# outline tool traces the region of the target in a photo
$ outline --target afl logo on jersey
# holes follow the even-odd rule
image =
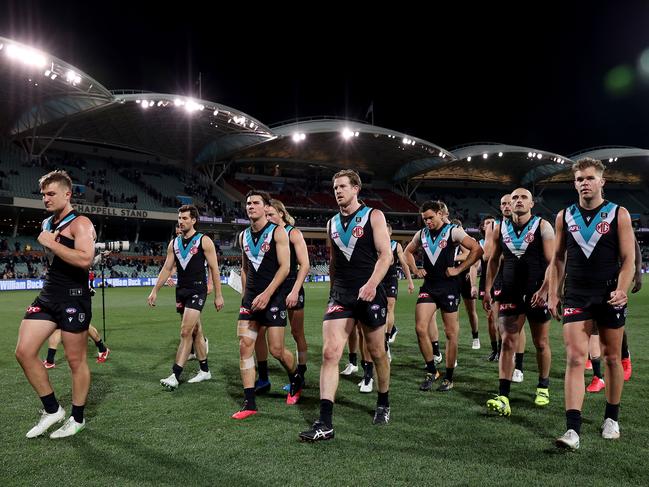
[[[524,239],[524,241],[528,243],[532,243],[534,240],[534,234],[532,233],[527,233]]]
[[[261,247],[261,250],[265,253],[269,251],[270,249],[270,245],[266,242],[264,242]]]
[[[511,243],[511,237],[508,236],[503,238],[503,242],[506,244]]]
[[[359,226],[356,226],[352,231],[352,235],[356,238],[361,238],[364,234],[364,232],[363,227]]]
[[[572,225],[567,229],[572,233],[579,232],[580,230],[580,226],[578,225]]]
[[[198,248],[196,247],[192,247],[190,251],[191,254],[194,255],[198,253]]]
[[[332,239],[336,239],[339,238],[339,233],[337,232],[333,232],[331,235]]]
[[[597,224],[596,229],[597,232],[603,235],[604,234],[608,233],[610,229],[610,225],[609,223],[604,221]]]
[[[446,240],[441,240],[443,241],[440,241],[439,246],[442,250],[443,249],[447,246],[447,242]]]

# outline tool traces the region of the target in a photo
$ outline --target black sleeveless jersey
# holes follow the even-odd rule
[[[426,226],[421,230],[420,237],[422,247],[424,251],[424,268],[426,275],[424,279],[427,286],[438,288],[457,284],[458,280],[456,277],[450,277],[446,276],[447,268],[454,266],[455,250],[456,244],[453,243],[452,236],[452,230],[457,226],[452,224],[444,224],[438,231],[430,231]]]
[[[336,214],[327,224],[335,261],[334,286],[353,289],[360,289],[369,279],[374,271],[378,256],[375,246],[370,216],[373,209],[362,205],[357,211],[350,215],[344,216],[340,213]]]
[[[286,279],[295,279],[297,276],[297,265],[298,265],[295,247],[290,240],[290,234],[295,228],[294,226],[287,224],[284,228],[286,232],[289,239],[290,257],[290,262],[289,273]]]
[[[398,279],[397,266],[399,262],[398,258],[397,247],[397,242],[391,239],[390,245],[391,243],[392,259],[392,263],[388,269],[385,276],[383,280],[384,283],[390,283],[396,279]]]
[[[510,286],[520,286],[522,291],[527,287],[532,287],[538,285],[540,281],[543,281],[547,265],[544,253],[541,232],[541,218],[533,215],[525,225],[518,226],[510,219],[505,220],[500,228],[500,241],[503,258],[503,285]]]
[[[605,200],[599,207],[593,210],[586,210],[575,204],[565,209],[563,218],[567,252],[566,267],[566,285],[571,285],[579,287],[606,287],[606,283],[617,279],[620,266],[619,260],[618,217],[619,206]]]
[[[242,234],[242,241],[243,249],[247,257],[248,263],[246,270],[246,291],[256,295],[262,293],[272,281],[279,267],[274,236],[277,226],[269,221],[259,232],[253,232],[251,227],[246,228]]]
[[[178,279],[177,284],[177,288],[194,289],[202,291],[207,291],[207,263],[202,243],[203,234],[197,232],[191,237],[187,238],[183,238],[179,235],[173,241],[173,247]]]
[[[89,269],[71,265],[49,251],[46,251],[50,264],[40,297],[44,301],[66,297],[74,296],[81,297],[90,297],[90,291],[88,283]],[[62,230],[72,223],[79,215],[73,210],[58,222],[53,222],[54,216],[49,217],[42,222],[42,230],[53,232]],[[71,249],[75,249],[74,240],[65,236],[59,234],[55,240],[61,244]]]

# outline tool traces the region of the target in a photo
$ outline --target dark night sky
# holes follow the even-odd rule
[[[146,8],[118,2],[41,2],[25,0],[4,2],[0,16],[0,35],[32,44],[80,68],[110,89],[129,88],[197,95],[196,78],[203,72],[203,98],[235,107],[267,124],[303,116],[330,115],[364,118],[370,102],[374,100],[375,124],[417,136],[447,148],[459,144],[485,140],[524,145],[569,155],[575,151],[599,145],[630,145],[649,148],[649,83],[637,69],[639,56],[649,45],[649,3],[629,2],[540,3],[537,11],[530,2],[513,3],[508,8],[501,6],[476,7],[459,1],[453,10],[418,6],[394,2],[387,11],[365,8],[352,11],[348,4],[304,2],[293,8],[272,6],[255,8],[250,2],[239,8],[222,2],[189,2],[164,9],[161,2]],[[608,72],[620,65],[629,66],[630,82],[614,91],[606,87]]]

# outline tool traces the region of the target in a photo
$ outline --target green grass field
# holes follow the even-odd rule
[[[278,363],[271,360],[272,392],[258,399],[259,415],[240,423],[229,418],[242,402],[235,320],[239,307],[238,295],[225,288],[226,308],[220,313],[207,306],[202,318],[210,344],[211,383],[182,384],[176,392],[163,392],[158,380],[169,375],[178,342],[178,321],[174,308],[173,288],[161,290],[156,309],[145,306],[149,288],[107,289],[107,343],[113,352],[105,365],[91,361],[92,383],[86,411],[87,429],[79,435],[65,440],[25,439],[25,434],[37,420],[40,402],[26,380],[13,355],[20,319],[37,292],[5,292],[0,294],[0,387],[3,393],[0,437],[3,447],[0,472],[0,485],[114,485],[541,485],[647,485],[649,423],[647,381],[649,372],[648,289],[632,297],[627,325],[634,370],[633,377],[625,386],[620,417],[622,437],[619,441],[603,441],[599,435],[605,401],[603,393],[586,396],[581,450],[572,454],[556,451],[552,440],[566,429],[563,408],[563,373],[565,360],[559,323],[552,324],[551,405],[542,411],[533,405],[537,373],[530,338],[525,361],[525,382],[512,385],[512,417],[508,419],[487,415],[484,403],[497,389],[497,365],[484,361],[489,349],[485,318],[481,312],[482,350],[471,350],[469,325],[463,313],[461,317],[461,338],[454,390],[447,394],[417,390],[423,376],[413,323],[415,298],[402,289],[396,310],[400,333],[393,348],[390,425],[376,428],[371,422],[377,394],[360,395],[356,384],[360,377],[341,379],[334,414],[336,440],[317,444],[300,444],[296,436],[317,417],[319,409],[318,382],[321,347],[321,320],[328,292],[328,284],[307,285],[306,327],[310,358],[306,390],[298,406],[286,406],[281,388],[287,378]],[[59,350],[57,368],[49,371],[58,399],[70,413],[70,372]],[[94,299],[95,325],[101,330],[101,293]],[[182,376],[185,381],[197,370],[198,362],[190,362]],[[90,343],[88,353],[94,357],[97,349]],[[289,333],[286,342],[294,349]]]

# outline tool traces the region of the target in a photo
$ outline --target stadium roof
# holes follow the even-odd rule
[[[433,167],[424,169],[418,174],[412,175],[414,180],[448,180],[490,182],[509,185],[527,185],[533,183],[540,177],[562,171],[565,166],[572,164],[571,160],[561,155],[532,148],[495,143],[476,143],[458,147],[452,150],[453,160],[446,161]]]
[[[232,155],[231,159],[238,163],[263,162],[289,163],[302,165],[317,164],[333,168],[348,167],[386,179],[391,179],[402,167],[424,162],[434,164],[444,160],[453,158],[452,154],[440,147],[427,141],[388,129],[353,120],[320,117],[276,126],[271,129],[275,137],[265,142],[243,149]]]
[[[601,160],[606,167],[605,177],[608,183],[631,184],[639,184],[643,182],[649,181],[649,150],[634,147],[614,146],[607,146],[588,149],[572,155],[571,159],[575,161],[581,158],[588,157]],[[546,184],[558,182],[562,183],[572,181],[573,177],[570,167],[566,167],[561,171],[547,176],[538,181],[539,184]]]
[[[433,143],[400,132],[354,120],[320,117],[283,123],[269,127],[243,112],[215,102],[176,95],[129,90],[110,91],[83,71],[49,54],[0,36],[0,134],[32,147],[34,154],[43,153],[54,140],[107,146],[164,158],[175,162],[202,164],[213,176],[215,164],[262,162],[299,165],[307,168],[317,164],[334,169],[349,167],[394,182],[435,180],[489,182],[511,186],[549,183],[571,179],[568,168],[577,157],[591,156],[608,161],[607,180],[633,183],[649,179],[649,151],[630,147],[608,147],[593,149],[568,157],[542,150],[496,143],[472,143],[449,151]]]
[[[218,103],[181,96],[137,91],[110,91],[81,70],[51,55],[6,38],[0,37],[0,133],[19,141],[35,141],[37,151],[45,147],[55,139],[105,145],[166,157],[179,162],[195,160],[199,154],[217,158],[241,148],[273,137],[269,129],[259,121],[240,111]]]

